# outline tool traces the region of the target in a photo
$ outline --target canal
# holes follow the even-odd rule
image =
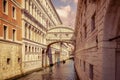
[[[43,70],[38,72],[34,72],[30,74],[20,78],[21,79],[16,79],[19,80],[79,80],[76,75],[76,73],[74,67],[74,61],[72,60],[68,60],[64,63],[60,63],[59,65],[57,64],[55,65],[51,68],[47,68]]]

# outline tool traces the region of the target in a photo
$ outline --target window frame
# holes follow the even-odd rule
[[[4,5],[3,2],[4,0],[2,0],[2,12],[7,15],[8,15],[8,1],[10,0],[5,0],[7,2],[6,7],[6,9],[4,9]],[[5,11],[4,12],[4,10],[5,10]]]
[[[15,6],[13,4],[12,7],[12,18],[16,20],[17,18],[17,10]],[[13,9],[14,7],[14,11],[13,13]],[[15,13],[14,14],[14,12],[15,12]]]
[[[91,32],[95,30],[96,28],[96,24],[95,26],[96,23],[95,22],[96,12],[94,12],[94,13],[91,17]]]
[[[12,41],[16,41],[16,29],[13,28],[12,31]]]
[[[6,40],[8,39],[8,26],[4,24],[3,24],[3,39]],[[5,28],[4,27],[6,27],[6,31],[5,31]],[[6,33],[5,32],[6,32]]]
[[[92,80],[93,80],[94,76],[94,65],[90,64],[89,65],[89,78]]]

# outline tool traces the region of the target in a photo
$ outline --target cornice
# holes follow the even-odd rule
[[[48,0],[50,3],[57,16],[61,24],[62,24],[62,22],[54,6],[51,0]]]
[[[9,21],[1,17],[0,16],[0,20],[1,20],[8,23],[9,24],[10,24],[20,29],[21,29],[23,28],[19,26],[14,24],[15,23],[12,23]]]
[[[44,47],[48,45],[42,44],[43,43],[36,42],[25,38],[23,38],[24,41],[22,42],[30,44],[30,41],[32,43],[38,44],[44,46]],[[29,43],[28,42],[29,42]]]
[[[37,0],[37,1],[42,8],[49,18],[50,19],[52,20],[50,21],[52,21],[54,25],[56,25],[54,21],[53,21],[49,15],[48,12],[47,13],[45,7],[43,7],[43,6],[40,2],[39,0]],[[54,11],[56,11],[55,8],[52,6],[53,8]],[[60,22],[62,23],[60,19],[59,17]],[[52,4],[52,1],[50,4],[52,5]],[[56,15],[58,15],[57,12],[56,13]]]
[[[40,2],[39,0],[36,1],[38,2],[34,1],[33,2],[35,5],[36,3],[39,8],[38,9],[42,9],[47,15],[49,17],[49,21],[50,19],[54,25],[55,25],[54,21],[51,19],[48,13],[49,12],[46,12],[45,8],[43,6]],[[41,11],[42,10],[40,10],[40,11]]]
[[[22,45],[22,42],[12,41],[8,40],[0,39],[0,43],[3,42],[10,43],[19,44],[17,45]]]
[[[15,0],[11,0],[18,8],[22,9],[21,4]]]

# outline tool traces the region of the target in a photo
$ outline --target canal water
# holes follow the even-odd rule
[[[62,63],[54,65],[52,68],[47,68],[43,70],[38,72],[34,72],[30,74],[19,79],[16,80],[79,80],[76,75],[75,69],[74,68],[74,64],[73,60],[68,60],[64,63]]]

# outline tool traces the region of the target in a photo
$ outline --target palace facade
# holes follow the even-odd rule
[[[55,8],[54,8],[52,3],[51,0],[22,0],[22,28],[23,32],[22,39],[23,43],[22,50],[22,62],[23,60],[22,67],[23,73],[27,73],[26,72],[40,68],[44,67],[43,66],[42,62],[43,62],[44,58],[47,62],[44,64],[47,66],[49,64],[46,58],[44,52],[45,54],[45,49],[47,44],[46,43],[46,36],[47,30],[57,25],[63,24],[62,23],[57,13],[56,12]],[[44,56],[45,58],[42,57]]]

